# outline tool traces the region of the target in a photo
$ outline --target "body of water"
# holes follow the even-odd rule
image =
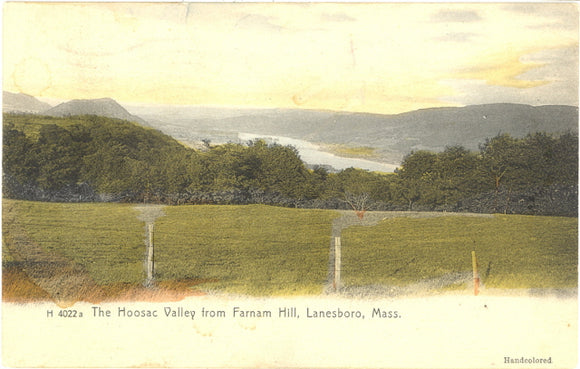
[[[240,132],[237,137],[242,141],[248,141],[256,139],[263,139],[269,143],[277,143],[281,145],[293,145],[298,151],[301,158],[305,163],[313,165],[329,165],[338,170],[346,169],[351,167],[373,171],[384,172],[393,172],[399,165],[357,158],[350,158],[338,156],[330,152],[323,151],[321,147],[308,141],[286,137],[245,133]]]

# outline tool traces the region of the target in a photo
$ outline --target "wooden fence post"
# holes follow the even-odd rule
[[[479,287],[480,281],[478,273],[477,262],[475,251],[472,251],[472,265],[473,271],[474,291],[474,295],[477,296],[479,292]]]
[[[335,257],[334,264],[334,275],[333,286],[335,291],[337,291],[340,287],[340,281],[341,275],[340,277],[341,267],[341,241],[340,237],[335,237],[334,248],[334,253]]]
[[[146,286],[150,287],[153,285],[154,275],[154,236],[153,238],[154,232],[154,223],[147,223],[147,231],[148,235],[147,240],[147,273]]]

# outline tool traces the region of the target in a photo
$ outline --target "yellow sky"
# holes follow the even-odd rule
[[[3,89],[14,92],[22,92],[43,98],[60,99],[111,97],[121,102],[168,104],[303,108],[394,113],[429,107],[494,102],[512,102],[538,104],[578,104],[578,11],[576,5],[563,3],[551,4],[436,4],[343,4],[247,4],[61,3],[5,3],[3,25]]]

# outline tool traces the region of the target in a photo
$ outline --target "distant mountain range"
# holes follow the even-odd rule
[[[161,107],[156,109],[131,109],[137,114],[164,132],[180,140],[192,142],[204,138],[220,141],[237,140],[237,132],[289,137],[321,144],[339,144],[351,147],[373,147],[381,160],[391,163],[397,163],[412,150],[442,151],[446,146],[460,145],[475,151],[484,140],[502,133],[508,133],[515,137],[521,137],[534,132],[543,132],[557,134],[568,132],[578,132],[578,108],[573,106],[535,106],[516,104],[488,104],[462,107],[450,107],[425,109],[392,115],[289,109],[269,109],[257,110],[180,107]]]
[[[508,133],[518,138],[534,132],[557,134],[568,132],[578,133],[578,106],[535,106],[516,104],[493,104],[425,109],[392,115],[292,109],[249,109],[177,106],[127,106],[128,110],[110,98],[90,100],[74,100],[52,107],[28,95],[3,92],[3,112],[18,112],[60,116],[91,114],[127,120],[153,127],[185,143],[193,144],[205,139],[218,143],[239,140],[239,133],[288,137],[324,145],[341,145],[345,147],[368,147],[374,149],[377,156],[373,160],[399,164],[403,156],[414,150],[442,151],[446,146],[459,145],[475,151],[486,139],[502,133]]]
[[[111,98],[91,99],[82,100],[77,99],[66,102],[53,107],[46,103],[42,102],[36,98],[22,93],[17,94],[5,91],[3,91],[3,111],[17,113],[32,113],[58,117],[62,117],[78,115],[95,115],[126,120],[136,122],[142,124],[147,125],[146,121],[139,117],[131,114],[122,106],[117,102]]]
[[[16,94],[11,92],[3,91],[3,112],[37,113],[41,113],[51,108],[51,105],[40,101],[32,96],[21,93]]]
[[[146,121],[139,117],[131,114],[122,106],[117,102],[110,98],[100,98],[102,99],[80,100],[72,100],[58,105],[44,112],[45,115],[63,117],[77,115],[96,115],[126,120],[136,122],[142,124],[147,125]]]

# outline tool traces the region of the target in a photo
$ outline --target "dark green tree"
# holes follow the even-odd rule
[[[4,174],[12,177],[21,183],[35,183],[38,176],[39,167],[38,158],[34,149],[34,142],[29,138],[22,131],[15,129],[13,125],[4,125],[3,136],[3,168]]]
[[[402,198],[407,202],[409,210],[412,210],[414,204],[419,202],[424,203],[431,201],[436,201],[440,193],[438,193],[436,183],[438,178],[437,167],[437,154],[426,151],[419,151],[411,153],[405,157],[397,173],[400,180],[396,186],[397,195]]]
[[[57,190],[66,185],[75,184],[79,181],[79,175],[81,168],[81,159],[84,155],[83,146],[75,142],[70,132],[66,129],[55,124],[49,124],[41,127],[37,144],[35,147],[38,159],[39,168],[38,173],[37,182],[42,188],[52,190]]]

